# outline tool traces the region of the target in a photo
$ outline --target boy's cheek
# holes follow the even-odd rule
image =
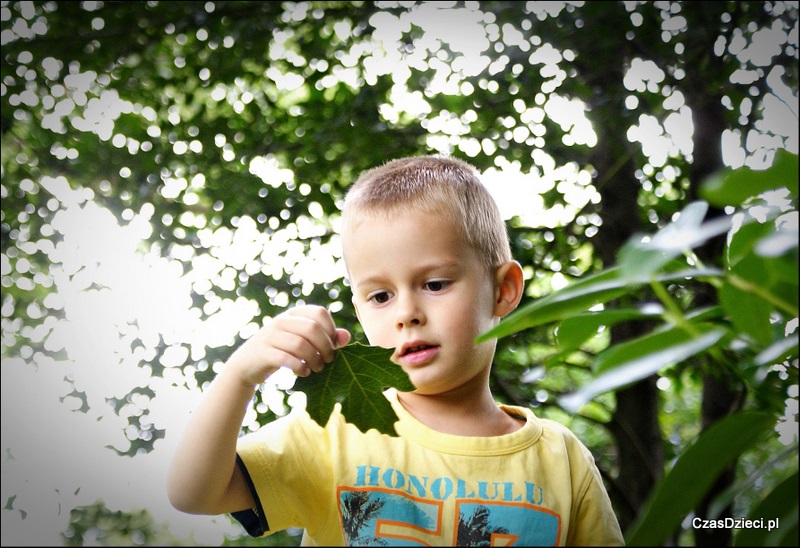
[[[361,323],[363,329],[366,337],[369,344],[373,346],[380,346],[380,342],[381,337],[376,336],[375,330],[369,325],[362,320]]]
[[[392,341],[382,333],[384,332],[378,320],[369,314],[363,314],[359,316],[359,320],[369,344],[373,346],[389,347],[392,346]]]

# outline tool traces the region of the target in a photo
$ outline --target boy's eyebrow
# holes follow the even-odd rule
[[[412,276],[416,277],[431,271],[442,270],[459,270],[462,264],[456,259],[440,262],[424,264],[417,268],[412,272]],[[355,286],[356,284],[360,285],[379,284],[384,281],[385,276],[381,274],[378,274],[369,276],[361,280],[356,281],[353,276],[350,277],[351,285]]]

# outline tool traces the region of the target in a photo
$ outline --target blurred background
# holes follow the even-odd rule
[[[522,306],[615,264],[625,244],[637,235],[656,233],[701,196],[701,184],[718,173],[767,171],[782,151],[794,157],[794,187],[761,198],[781,212],[781,235],[791,234],[776,255],[776,291],[757,273],[747,286],[770,304],[729,297],[732,335],[716,352],[697,352],[607,390],[572,411],[559,400],[597,377],[596,359],[613,346],[651,333],[656,320],[718,304],[714,284],[675,281],[665,285],[619,296],[613,306],[641,304],[637,321],[600,323],[567,352],[559,343],[559,323],[545,323],[502,338],[491,384],[498,400],[527,406],[572,428],[596,455],[624,531],[635,529],[660,481],[706,429],[743,410],[773,417],[766,433],[735,454],[679,523],[664,523],[661,544],[731,546],[737,531],[692,529],[691,516],[746,516],[797,471],[797,296],[798,2],[512,2],[504,1],[114,2],[2,1],[0,7],[2,58],[2,215],[0,219],[2,319],[2,545],[231,545],[252,543],[229,517],[186,516],[166,502],[165,471],[184,420],[229,353],[271,316],[298,302],[322,303],[360,339],[336,237],[342,196],[361,171],[400,156],[435,153],[457,156],[478,167],[508,222],[515,256],[525,267],[527,292]],[[279,374],[259,391],[244,425],[247,432],[287,411],[291,377]],[[697,246],[691,264],[731,266],[723,232]],[[797,494],[793,521],[763,543],[797,542]],[[709,208],[708,218],[730,214],[741,202],[720,200]],[[288,531],[267,542],[297,545],[299,531]],[[756,328],[736,317],[764,318]]]

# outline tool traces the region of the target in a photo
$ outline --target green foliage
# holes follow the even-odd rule
[[[190,544],[190,539],[179,539],[168,533],[166,524],[156,523],[149,511],[143,509],[130,512],[115,511],[108,508],[101,500],[93,504],[73,509],[70,514],[70,525],[62,537],[64,546],[101,545],[105,546],[140,545],[151,545],[174,546]]]
[[[617,268],[611,268],[598,273],[588,276],[532,302],[510,314],[498,325],[477,338],[475,342],[481,342],[494,337],[504,337],[534,327],[569,318],[579,312],[586,312],[596,305],[608,302],[648,283],[682,280],[691,277],[703,277],[720,273],[715,269],[687,269],[674,272],[661,273],[652,278],[644,277],[639,273],[630,273]],[[611,325],[615,322],[609,322],[604,325]]]
[[[706,180],[701,190],[701,194],[708,202],[718,206],[739,206],[752,197],[771,190],[786,188],[796,196],[798,192],[798,155],[789,153],[784,149],[779,149],[776,153],[772,164],[767,170],[754,170],[748,167],[737,169],[725,169]]]
[[[386,388],[394,387],[402,391],[409,391],[415,389],[405,372],[398,366],[389,360],[393,350],[353,343],[336,351],[335,359],[320,372],[296,379],[293,389],[303,391],[307,396],[306,410],[317,423],[324,427],[336,403],[341,403],[343,417],[364,433],[373,427],[382,433],[397,436],[393,425],[398,418],[382,393]]]
[[[198,546],[197,539],[178,537],[170,532],[168,523],[158,522],[146,508],[125,512],[111,509],[102,501],[98,501],[93,504],[74,508],[70,513],[70,524],[62,536],[63,546]],[[280,531],[266,537],[253,538],[246,535],[232,539],[226,537],[221,546],[295,546],[300,545],[302,531]]]
[[[734,546],[796,546],[798,539],[798,473],[796,472],[772,490],[747,517],[752,520],[757,521],[763,526],[756,528],[742,529],[736,537]],[[779,527],[769,528],[771,520],[779,520],[773,523]]]
[[[606,392],[624,387],[654,374],[664,368],[686,360],[692,356],[709,348],[718,343],[725,333],[723,329],[701,324],[695,324],[691,334],[677,328],[670,328],[619,344],[606,350],[596,358],[594,369],[597,376],[592,382],[571,394],[561,398],[560,405],[568,411],[577,412],[584,405],[595,397]]]
[[[725,468],[774,426],[775,418],[768,413],[740,412],[722,420],[700,435],[693,445],[688,447],[656,488],[647,506],[640,515],[639,519],[626,533],[626,544],[633,546],[658,546],[663,544],[686,516],[696,507]]]
[[[661,300],[660,315],[663,322],[645,335],[605,349],[593,361],[594,379],[578,390],[561,398],[561,407],[576,412],[599,395],[618,389],[703,353],[709,353],[720,367],[733,369],[734,374],[757,388],[767,377],[776,376],[774,365],[785,364],[789,384],[797,384],[798,334],[798,311],[797,156],[780,150],[771,169],[756,171],[744,168],[710,178],[703,188],[706,196],[717,201],[717,205],[737,205],[737,209],[726,216],[703,222],[708,207],[703,201],[687,205],[678,218],[650,238],[636,237],[620,249],[618,265],[580,280],[531,303],[479,338],[506,336],[534,326],[559,321],[559,332],[575,331],[559,338],[569,349],[588,340],[601,327],[653,317],[640,309],[592,312],[594,306],[637,291],[647,283]],[[707,494],[719,474],[776,424],[784,409],[768,406],[758,411],[739,411],[701,433],[694,443],[683,450],[625,536],[632,545],[662,545]],[[682,310],[663,283],[681,284],[694,279],[708,283],[719,292],[719,307]],[[697,268],[693,249],[721,233],[727,233],[727,244],[723,252],[724,269]],[[743,532],[739,539],[797,543],[796,513],[774,534]],[[782,504],[797,509],[797,490],[789,497],[783,485],[774,488]],[[768,496],[762,504],[774,510],[777,504]],[[675,271],[678,256],[684,254],[683,269]],[[775,510],[766,518],[793,515]],[[751,515],[765,517],[763,507]],[[777,196],[765,192],[778,190]]]

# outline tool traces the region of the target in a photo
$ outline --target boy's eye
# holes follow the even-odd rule
[[[390,297],[389,293],[385,292],[379,292],[369,296],[368,300],[373,301],[378,304],[383,304],[388,301]]]
[[[434,292],[438,292],[443,290],[449,286],[450,282],[443,280],[434,280],[426,282],[425,287],[430,291]]]

